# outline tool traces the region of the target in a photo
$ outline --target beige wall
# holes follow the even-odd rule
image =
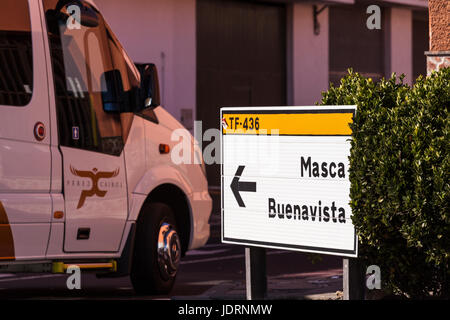
[[[292,83],[289,94],[290,98],[289,104],[298,106],[307,105],[312,105],[316,102],[321,100],[321,92],[328,89],[329,81],[329,77],[328,48],[329,44],[328,37],[328,9],[325,9],[318,17],[321,28],[319,36],[314,34],[313,25],[313,5],[297,3],[292,5],[291,10],[291,19],[289,29],[290,39],[291,43],[288,47],[288,58],[290,65],[288,63],[288,76]]]
[[[413,75],[412,44],[412,13],[411,9],[405,8],[390,8],[390,23],[386,26],[390,29],[386,31],[390,33],[389,42],[386,44],[387,48],[387,54],[390,54],[390,65],[387,76],[394,72],[398,75],[405,74],[405,78],[406,82],[411,84]]]
[[[184,108],[192,109],[195,120],[196,90],[196,35],[195,0],[135,0],[131,1],[117,0],[96,0],[95,3],[130,56],[136,62],[151,62],[156,64],[158,68],[161,86],[162,103],[167,110],[178,119],[180,119],[180,110]]]

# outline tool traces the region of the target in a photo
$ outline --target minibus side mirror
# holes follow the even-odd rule
[[[124,102],[124,95],[125,93],[123,87],[122,78],[119,70],[111,70],[103,73],[101,77],[102,98],[103,110],[107,113],[120,113],[122,109]]]
[[[143,108],[154,108],[160,106],[161,103],[160,98],[160,92],[158,74],[155,64],[149,63],[136,63],[136,66],[140,72],[141,78],[140,94],[141,100],[143,104]]]

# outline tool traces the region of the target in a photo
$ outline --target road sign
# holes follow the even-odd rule
[[[356,106],[318,106],[314,107],[273,107],[221,108],[222,133],[221,138],[222,242],[261,247],[285,249],[330,254],[351,257],[357,257],[357,236],[351,220],[349,168],[351,130],[349,126],[356,111]]]

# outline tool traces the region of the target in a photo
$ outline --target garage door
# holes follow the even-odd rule
[[[270,106],[286,104],[286,10],[284,5],[241,1],[197,0],[197,120],[203,121],[203,130],[210,128],[219,128],[219,108],[225,106]],[[213,186],[219,186],[220,167],[216,165],[208,165],[207,170],[209,183]]]
[[[361,5],[354,5],[352,6],[330,7],[329,12],[329,81],[336,85],[339,84],[341,78],[347,74],[347,69],[350,68],[366,77],[370,77],[375,80],[381,79],[384,75],[384,51],[383,24],[381,30],[370,30],[366,27],[366,23],[368,16],[366,12],[367,6]],[[383,18],[383,7],[381,15]]]

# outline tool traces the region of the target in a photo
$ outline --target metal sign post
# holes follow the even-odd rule
[[[266,253],[266,249],[262,248],[254,247],[246,247],[245,250],[246,281],[246,294],[247,300],[261,300],[267,297]]]
[[[365,278],[365,274],[362,265],[358,259],[350,258],[344,258],[343,261],[343,300],[365,300],[365,284],[364,280]]]

